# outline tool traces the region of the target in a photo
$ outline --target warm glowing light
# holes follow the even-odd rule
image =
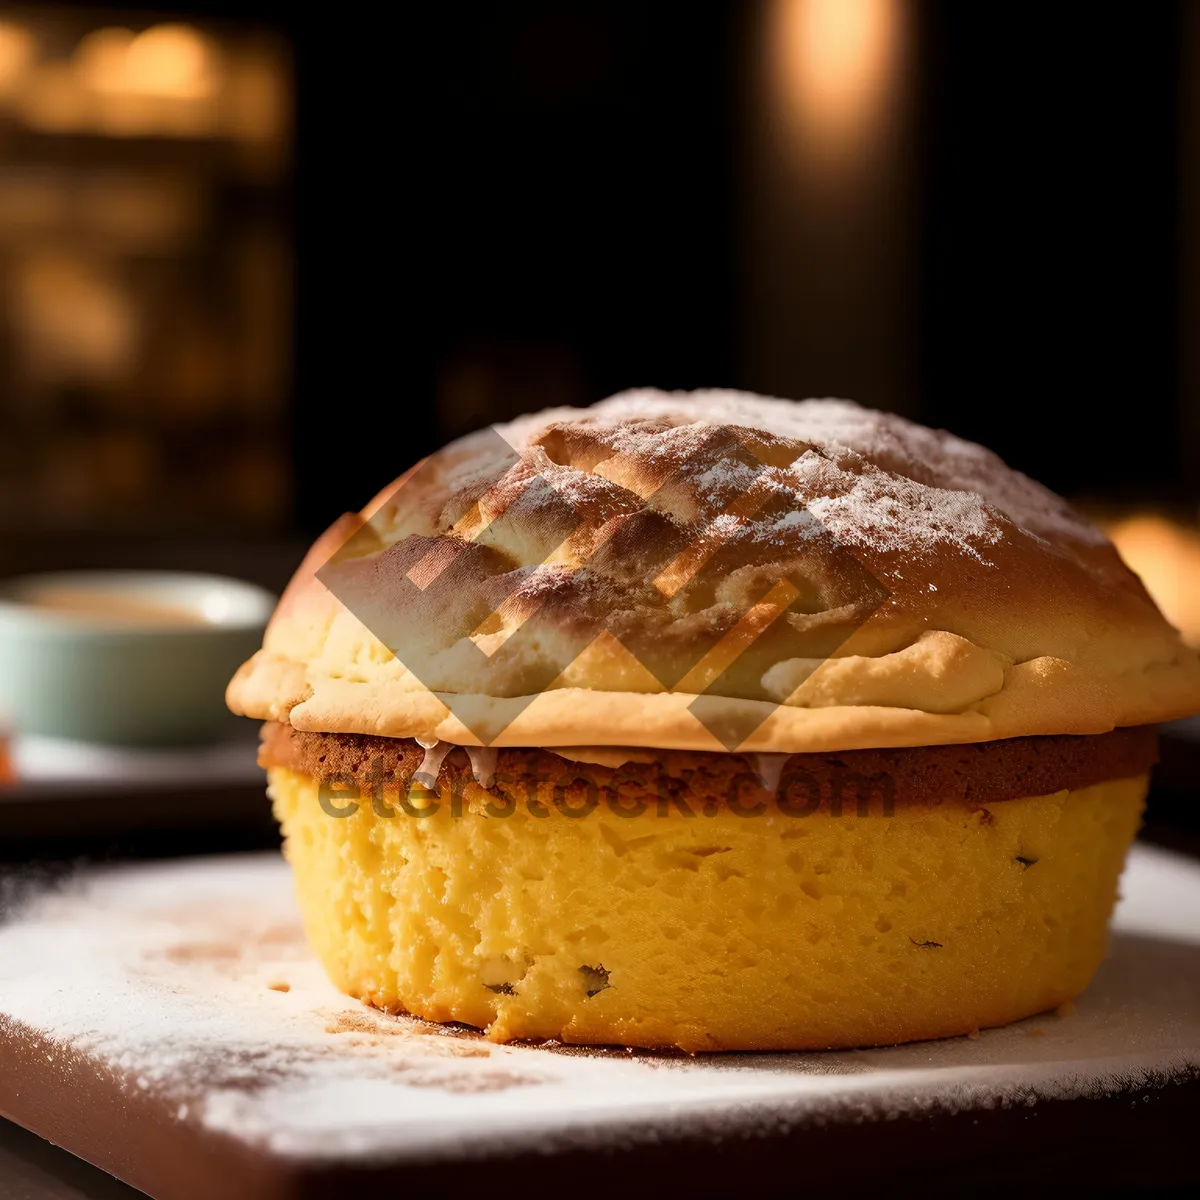
[[[12,272],[13,322],[24,346],[30,375],[41,384],[59,384],[77,379],[110,378],[120,373],[133,359],[138,333],[138,316],[123,280],[103,262],[79,258],[66,251],[34,250],[18,258]]]
[[[47,133],[73,133],[88,120],[88,98],[70,64],[63,62],[47,62],[31,74],[16,98],[18,108],[25,121],[34,129]]]
[[[115,137],[231,137],[265,149],[284,138],[289,114],[288,72],[278,43],[265,39],[225,44],[188,23],[159,23],[139,32],[119,26],[104,26],[84,34],[69,57],[38,61],[36,44],[29,33],[15,23],[0,21],[0,101],[13,108],[29,126],[46,133],[94,133]]]
[[[898,0],[776,0],[770,29],[775,81],[787,115],[829,148],[853,139],[870,123],[883,118],[881,102],[891,73],[898,36]]]
[[[135,36],[131,30],[118,27],[105,27],[93,31],[81,39],[75,51],[74,61],[80,83],[92,91],[102,94],[125,91],[125,65],[129,48]]]
[[[9,749],[8,740],[4,732],[0,730],[0,787],[10,785],[16,782],[16,775]]]
[[[28,31],[13,22],[0,21],[0,99],[13,94],[19,87],[34,56],[35,48],[33,40]]]
[[[258,54],[243,55],[228,74],[229,104],[226,118],[231,132],[242,141],[269,143],[280,137],[287,123],[288,107],[288,92],[284,69],[272,54],[262,52]]]
[[[215,90],[219,65],[217,49],[210,39],[190,26],[178,24],[156,25],[136,35],[126,28],[113,27],[98,29],[81,40],[76,52],[76,61],[83,81],[95,92],[190,100],[208,99]]]
[[[130,90],[150,95],[198,100],[210,97],[215,89],[218,71],[218,53],[216,45],[198,30],[183,24],[165,24],[152,27],[139,34],[129,45],[126,57],[126,82]]]
[[[1180,630],[1188,644],[1200,647],[1200,530],[1184,526],[1157,516],[1147,514],[1127,518],[1107,530],[1125,562],[1139,575],[1151,595],[1169,621]]]

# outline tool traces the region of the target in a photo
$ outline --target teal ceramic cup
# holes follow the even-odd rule
[[[235,725],[223,702],[226,684],[238,666],[258,649],[276,598],[249,583],[192,573],[91,571],[35,575],[0,581],[0,720],[8,719],[16,732],[118,745],[194,745],[219,739]]]

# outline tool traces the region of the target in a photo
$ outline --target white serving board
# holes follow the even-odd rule
[[[1140,845],[1132,852],[1114,925],[1112,953],[1092,987],[1069,1013],[1044,1015],[971,1038],[848,1052],[687,1056],[529,1046],[495,1046],[464,1030],[446,1032],[416,1020],[387,1017],[342,996],[329,985],[303,942],[287,869],[277,855],[234,856],[92,871],[27,904],[0,931],[0,1037],[45,1039],[47,1074],[83,1057],[130,1089],[161,1096],[174,1121],[281,1159],[422,1161],[605,1144],[819,1122],[882,1119],[1136,1092],[1200,1070],[1200,863]]]

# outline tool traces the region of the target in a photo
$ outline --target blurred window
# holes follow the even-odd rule
[[[273,529],[285,522],[291,507],[286,414],[290,388],[292,255],[290,208],[292,80],[289,44],[277,30],[233,23],[203,27],[192,22],[41,4],[0,7],[0,530]]]

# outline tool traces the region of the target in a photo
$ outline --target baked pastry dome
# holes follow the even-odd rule
[[[1136,832],[1157,747],[1152,723],[1200,710],[1200,664],[1102,535],[1061,500],[974,444],[838,400],[792,403],[719,390],[680,396],[641,390],[583,410],[555,409],[461,439],[415,467],[358,515],[343,518],[317,542],[283,597],[262,648],[229,685],[231,707],[266,722],[261,752],[310,943],[343,991],[385,1009],[476,1026],[497,1042],[523,1038],[708,1050],[844,1047],[956,1035],[1050,1009],[1081,993],[1102,960],[1123,857]]]
[[[690,394],[631,391],[586,409],[552,409],[461,439],[407,473],[357,516],[344,517],[317,542],[283,598],[260,652],[236,674],[227,695],[235,712],[308,730],[503,746],[612,746],[785,752],[960,743],[1033,735],[1088,734],[1179,717],[1200,707],[1200,661],[1165,620],[1107,539],[1064,501],[973,443],[841,400],[790,402],[719,390]]]

